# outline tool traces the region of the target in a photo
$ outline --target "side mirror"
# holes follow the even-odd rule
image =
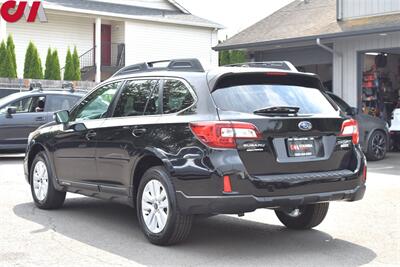
[[[354,107],[351,107],[346,110],[346,114],[350,116],[354,116],[358,114],[358,109]]]
[[[54,118],[57,124],[67,124],[69,121],[69,111],[65,110],[61,111],[59,111],[54,114]]]
[[[10,117],[8,118],[12,117],[12,115],[17,113],[17,108],[15,107],[8,107],[7,110],[7,117]]]

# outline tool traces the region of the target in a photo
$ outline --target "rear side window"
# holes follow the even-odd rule
[[[46,106],[46,111],[53,112],[53,111],[66,110],[70,110],[77,102],[80,98],[78,96],[58,95],[50,95],[47,97]]]
[[[138,116],[147,115],[152,115],[159,114],[159,103],[158,99],[159,93],[159,80],[138,80],[134,81],[128,81],[124,87],[118,102],[114,113],[114,117]]]
[[[187,87],[182,81],[176,80],[165,80],[164,84],[163,93],[163,114],[169,114],[176,113],[190,107],[195,101],[191,93]]]
[[[299,76],[292,79],[288,77],[281,78],[277,77],[270,79],[267,77],[254,77],[254,79],[241,79],[237,77],[233,79],[227,79],[227,81],[219,84],[219,88],[212,93],[214,99],[218,108],[223,110],[240,112],[245,113],[253,113],[258,110],[273,107],[296,107],[300,109],[297,115],[336,114],[336,111],[329,101],[317,87],[317,79],[313,78],[309,80],[305,77],[304,84]]]

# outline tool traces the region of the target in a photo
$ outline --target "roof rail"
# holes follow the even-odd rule
[[[264,62],[251,62],[239,63],[227,65],[224,67],[248,67],[263,68],[267,68],[283,70],[292,71],[298,72],[298,71],[295,66],[291,63],[287,61],[266,61]]]
[[[198,59],[192,58],[190,59],[180,59],[164,60],[149,62],[140,63],[124,67],[115,73],[112,77],[115,77],[127,74],[139,73],[157,71],[172,71],[195,72],[204,72],[202,65]]]

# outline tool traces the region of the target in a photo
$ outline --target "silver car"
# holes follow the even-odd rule
[[[81,92],[74,92],[67,90],[33,90],[33,91],[17,93],[10,95],[0,99],[0,152],[21,152],[25,151],[29,134],[35,130],[40,126],[49,122],[53,121],[53,115],[55,111],[64,110],[69,110],[85,94]]]

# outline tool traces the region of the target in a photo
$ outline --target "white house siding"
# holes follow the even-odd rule
[[[61,68],[65,65],[65,59],[68,47],[72,49],[76,44],[79,56],[93,47],[93,19],[81,17],[62,16],[58,15],[47,14],[49,23],[27,23],[23,20],[17,23],[7,23],[7,34],[12,34],[15,42],[18,71],[18,76],[22,78],[23,74],[24,60],[25,54],[29,41],[33,41],[37,48],[41,57],[43,68],[44,68],[48,47],[55,48],[58,50]]]
[[[135,21],[127,21],[125,27],[126,55],[126,63],[131,64],[140,62],[176,58],[198,58],[204,66],[216,66],[218,63],[218,54],[211,49],[218,43],[216,32],[210,28],[205,28],[185,26],[169,24],[154,23]]]
[[[125,22],[121,22],[113,21],[111,23],[111,34],[112,50],[111,49],[112,57],[112,61],[113,63],[116,62],[118,51],[117,47],[120,43],[121,44],[125,43]]]
[[[400,12],[400,0],[339,0],[339,11],[342,10],[341,14],[343,19],[347,19],[352,18],[389,13]]]
[[[149,8],[153,8],[167,10],[176,11],[177,9],[176,7],[165,0],[144,0],[146,1],[140,0],[113,0],[112,2],[115,4],[128,5],[144,7]],[[112,1],[106,0],[89,0],[91,1],[104,2],[109,3]]]
[[[342,97],[352,105],[355,106],[359,103],[358,86],[358,65],[357,58],[358,52],[363,52],[368,50],[372,51],[376,51],[400,47],[400,33],[391,33],[386,36],[376,35],[361,36],[334,41],[334,50],[342,55],[341,58],[339,55],[335,55],[333,60],[334,90],[335,93]]]

